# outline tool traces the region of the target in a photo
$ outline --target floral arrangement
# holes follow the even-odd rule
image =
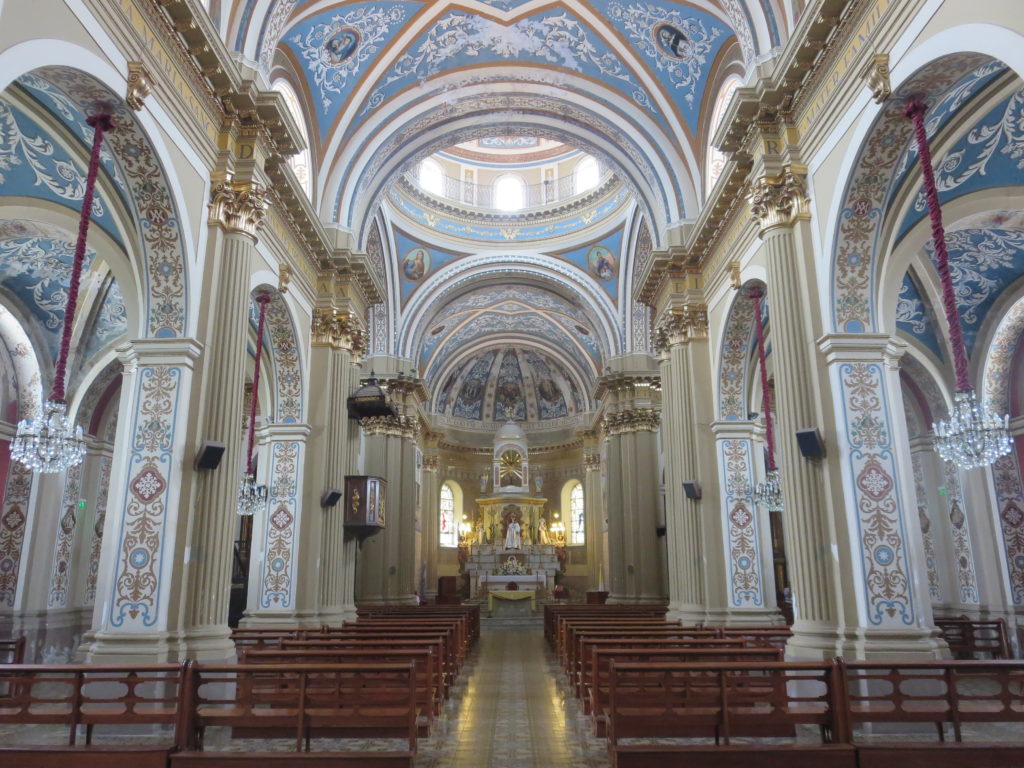
[[[507,559],[500,567],[499,572],[502,575],[522,575],[526,574],[526,570],[516,557],[512,556]]]

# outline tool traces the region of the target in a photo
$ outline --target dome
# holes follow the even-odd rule
[[[502,442],[509,442],[513,441],[526,442],[526,436],[524,431],[521,426],[512,421],[508,421],[498,431],[495,438],[496,444]]]

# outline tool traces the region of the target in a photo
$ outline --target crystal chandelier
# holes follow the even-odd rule
[[[781,488],[780,474],[775,461],[773,425],[771,410],[771,396],[767,373],[763,325],[761,311],[761,302],[764,296],[763,290],[758,287],[750,290],[748,295],[753,303],[758,355],[762,390],[763,409],[765,418],[765,434],[767,453],[765,481],[757,484],[753,496],[756,503],[771,512],[780,512],[784,509]]]
[[[100,150],[104,134],[114,128],[109,114],[97,114],[87,117],[87,123],[94,128],[94,137],[82,202],[78,235],[72,265],[58,358],[55,364],[52,388],[39,416],[19,421],[17,431],[10,448],[11,457],[35,473],[60,473],[81,463],[86,455],[82,428],[67,418],[67,404],[65,400],[65,378],[84,258],[100,158]]]
[[[948,419],[933,423],[935,449],[943,459],[965,469],[989,465],[1013,449],[1008,428],[1009,416],[993,413],[987,404],[979,401],[969,379],[967,353],[952,278],[949,271],[948,254],[940,204],[924,120],[927,106],[917,98],[910,100],[905,109],[905,116],[912,121],[922,170],[924,190],[930,217],[937,269],[942,287],[943,304],[948,326],[955,368],[957,389],[952,412]]]
[[[237,513],[242,516],[250,516],[265,508],[268,497],[267,487],[257,483],[253,456],[256,414],[258,402],[258,389],[261,365],[262,346],[265,323],[266,308],[271,299],[270,294],[262,293],[254,298],[259,307],[252,392],[248,425],[246,464],[246,470],[240,483],[237,509]]]

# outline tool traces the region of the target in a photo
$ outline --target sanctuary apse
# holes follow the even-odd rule
[[[481,602],[495,576],[531,576],[540,602],[604,591],[612,604],[668,602],[670,616],[696,625],[793,624],[790,657],[942,656],[935,617],[1004,618],[1018,653],[1024,590],[1023,396],[1024,219],[1021,181],[1024,25],[1013,3],[958,0],[668,0],[656,3],[514,0],[344,2],[340,0],[0,0],[0,636],[26,636],[31,661],[235,659],[228,618],[244,627],[341,624],[363,603],[437,602],[439,582],[455,583],[455,598]],[[949,418],[962,378],[1006,423],[1013,449],[981,467],[962,468],[936,453],[934,423]],[[11,454],[21,421],[38,419],[58,378],[64,377],[68,418],[84,430],[84,461],[51,474],[30,470]],[[346,477],[381,477],[387,490],[384,528],[366,537],[345,534]],[[944,294],[914,125],[906,107],[921,99],[954,291]],[[76,313],[66,313],[98,112],[114,125],[97,146]],[[350,419],[346,400],[372,377],[388,405],[382,413]],[[251,518],[238,516],[240,484],[247,475],[257,502]],[[520,548],[526,574],[494,573]],[[770,504],[758,491],[777,469],[780,495]]]

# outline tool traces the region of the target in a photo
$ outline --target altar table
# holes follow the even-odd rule
[[[491,590],[488,594],[488,612],[493,614],[494,599],[514,601],[524,600],[528,598],[531,602],[531,612],[536,610],[536,590]]]
[[[480,574],[479,579],[479,587],[483,590],[489,590],[500,589],[510,583],[516,583],[519,589],[533,589],[542,590],[547,589],[546,574],[542,573],[509,575],[495,574]]]

